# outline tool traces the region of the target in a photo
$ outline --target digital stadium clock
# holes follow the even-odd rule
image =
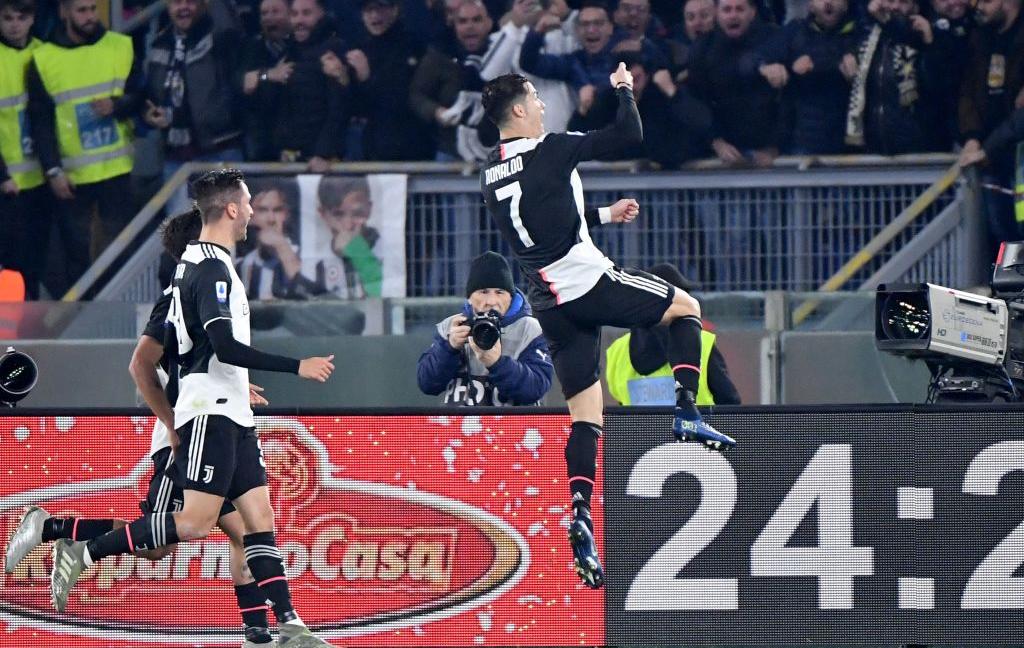
[[[613,645],[741,646],[836,645],[1024,645],[1024,410],[963,410],[898,407],[871,408],[722,410],[709,418],[718,429],[737,438],[739,447],[725,456],[694,445],[670,442],[668,416],[633,412],[606,416],[604,446],[608,644]]]

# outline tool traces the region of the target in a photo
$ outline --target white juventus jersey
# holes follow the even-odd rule
[[[240,426],[251,427],[255,424],[249,401],[249,378],[247,369],[221,363],[216,356],[205,328],[212,322],[223,318],[231,321],[234,339],[243,344],[250,345],[249,306],[244,287],[233,266],[232,257],[228,250],[216,244],[193,241],[188,245],[176,270],[172,286],[172,300],[167,319],[175,328],[179,361],[179,391],[175,407],[175,427],[180,429],[198,415],[218,415],[228,417]]]
[[[151,445],[149,453],[152,456],[164,448],[170,446],[169,436],[169,432],[161,420],[157,418],[154,424],[151,439]],[[166,388],[168,381],[168,374],[161,368],[157,369],[159,379],[162,387]]]

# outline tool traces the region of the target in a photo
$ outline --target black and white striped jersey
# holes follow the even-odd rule
[[[642,140],[641,124],[631,89],[618,89],[619,112],[615,123],[603,129],[586,133],[545,134],[536,139],[518,138],[502,141],[492,151],[480,174],[480,183],[485,203],[496,225],[512,249],[529,281],[528,295],[534,310],[543,310],[578,298],[587,293],[613,264],[594,244],[589,233],[589,227],[610,221],[610,210],[585,209],[582,183],[576,167],[579,162],[613,156]]]
[[[172,298],[167,317],[176,335],[179,378],[179,391],[175,407],[175,427],[180,428],[198,415],[218,415],[228,417],[240,426],[249,427],[254,425],[253,413],[249,403],[248,369],[222,363],[218,359],[205,328],[212,322],[223,319],[231,321],[233,338],[244,345],[250,344],[249,306],[244,287],[234,268],[230,252],[218,244],[192,241],[187,247],[175,271],[172,287]]]

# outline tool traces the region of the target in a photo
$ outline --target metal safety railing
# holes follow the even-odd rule
[[[754,171],[725,168],[703,161],[683,171],[651,173],[632,163],[593,167],[583,172],[588,204],[608,204],[623,196],[635,196],[641,204],[641,218],[631,225],[598,228],[593,234],[596,243],[618,264],[646,267],[658,262],[673,262],[708,291],[817,290],[888,226],[891,236],[849,275],[845,289],[866,288],[870,280],[899,270],[902,277],[927,273],[929,281],[961,286],[971,262],[971,215],[963,202],[964,190],[948,182],[926,200],[920,198],[948,169],[952,156],[933,155],[898,158],[783,158],[772,168]],[[337,164],[336,173],[409,172],[406,215],[406,257],[407,297],[461,295],[471,258],[488,248],[509,253],[482,206],[475,170],[471,165],[402,164]],[[190,165],[178,171],[64,299],[73,300],[88,294],[102,300],[149,302],[159,293],[156,272],[159,248],[155,235],[135,240],[152,225],[167,197],[191,175],[214,165]],[[240,164],[248,174],[304,172],[302,165]],[[100,291],[97,284],[118,257],[122,264]],[[913,203],[917,217],[892,224]],[[134,241],[139,250],[124,262],[124,250]],[[929,233],[930,248],[920,245],[921,235]]]

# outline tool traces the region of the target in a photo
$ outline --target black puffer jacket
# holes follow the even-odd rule
[[[413,75],[425,51],[420,41],[407,32],[402,23],[397,23],[381,36],[368,36],[357,46],[367,57],[371,74],[366,81],[355,84],[353,90],[359,115],[368,119],[364,138],[364,146],[367,159],[389,161],[430,159],[433,153],[433,146],[409,105],[409,92]]]
[[[852,19],[844,19],[833,29],[823,31],[811,17],[801,20],[793,21],[785,25],[786,63],[790,78],[785,90],[786,105],[791,125],[790,151],[799,154],[839,154],[845,151],[844,132],[851,86],[839,69],[843,56],[853,50],[856,36],[856,25]],[[814,66],[809,72],[799,75],[792,71],[793,62],[804,56],[809,56]]]
[[[239,54],[241,50],[241,34],[233,30],[215,31],[213,21],[208,14],[197,21],[185,38],[186,55],[185,92],[194,144],[202,151],[212,151],[240,137],[243,129],[239,119],[241,105],[238,81]],[[145,63],[146,83],[146,96],[156,105],[167,105],[165,80],[174,56],[175,38],[173,27],[169,26],[156,37]]]
[[[713,115],[712,131],[706,134],[707,141],[720,137],[742,150],[776,148],[781,144],[780,93],[769,85],[759,71],[761,65],[782,62],[782,54],[776,26],[755,22],[742,37],[732,39],[719,29],[699,39],[692,50],[687,85],[695,98],[707,104]]]
[[[936,105],[930,96],[920,49],[910,44],[917,41],[911,34],[908,18],[894,15],[884,26],[870,64],[866,87],[866,103],[864,111],[864,138],[867,152],[884,155],[898,155],[933,150],[936,144],[929,135],[934,131]],[[869,20],[862,31],[861,47],[865,44],[873,22]],[[858,51],[858,60],[864,54]]]
[[[348,89],[323,73],[320,58],[329,50],[344,62],[346,48],[342,40],[336,36],[330,21],[326,17],[316,26],[307,40],[301,43],[290,38],[286,47],[285,59],[294,63],[293,72],[287,83],[278,90],[278,122],[275,138],[278,150],[298,150],[305,161],[314,156],[326,158],[342,158],[344,153],[344,135],[348,120]],[[350,69],[349,77],[354,79],[354,73]]]

